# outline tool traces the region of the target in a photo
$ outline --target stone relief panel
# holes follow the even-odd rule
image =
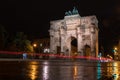
[[[57,37],[55,37],[54,40],[55,42],[59,42],[59,38]]]
[[[91,39],[90,35],[85,35],[85,40],[90,40]]]

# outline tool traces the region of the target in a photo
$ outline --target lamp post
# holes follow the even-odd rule
[[[34,59],[35,55],[37,44],[35,42],[33,45],[33,46],[34,51],[33,56]]]
[[[120,61],[120,41],[119,39],[118,46],[118,57]]]
[[[117,61],[118,57],[118,48],[116,47],[114,47],[114,57]]]
[[[42,53],[43,52],[42,47],[43,46],[42,43],[40,43],[39,48],[39,53]]]
[[[35,53],[37,51],[35,50],[37,46],[37,44],[35,43],[33,44],[34,50]]]

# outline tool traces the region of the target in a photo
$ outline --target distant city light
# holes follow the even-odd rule
[[[49,53],[50,51],[50,49],[49,48],[45,48],[44,51],[44,53]]]
[[[42,43],[40,43],[41,48],[42,47]]]

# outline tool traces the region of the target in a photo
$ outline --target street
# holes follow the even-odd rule
[[[89,80],[98,80],[104,78],[111,78],[111,80],[119,80],[120,78],[119,76],[120,72],[120,67],[119,69],[120,63],[118,62],[99,62],[83,61],[65,60],[0,60],[0,80]]]

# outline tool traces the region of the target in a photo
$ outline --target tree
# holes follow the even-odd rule
[[[22,32],[17,32],[14,38],[12,44],[12,48],[11,46],[12,50],[17,51],[22,51],[29,52],[33,52],[33,48],[31,44],[31,41],[27,39],[27,35],[26,35]]]
[[[8,36],[7,35],[7,31],[5,29],[1,24],[0,27],[0,48],[2,51],[5,47]]]

